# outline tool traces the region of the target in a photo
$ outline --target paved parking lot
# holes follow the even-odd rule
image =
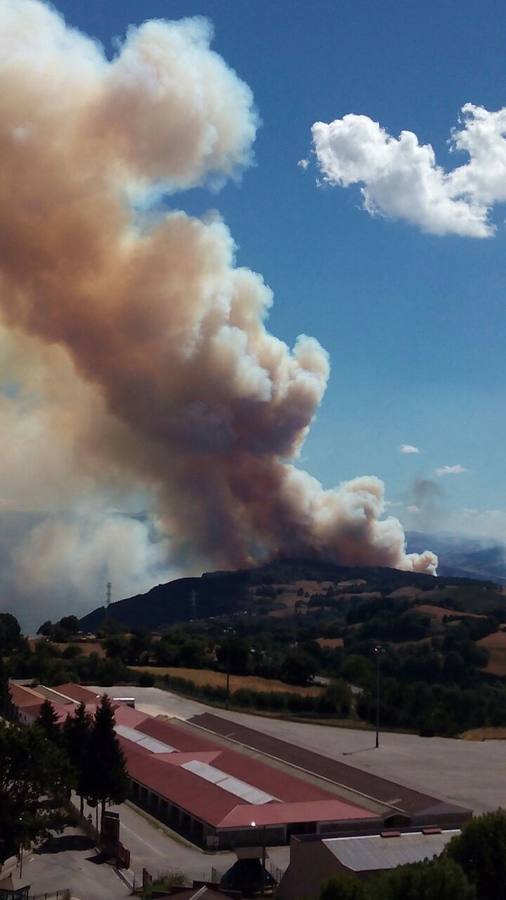
[[[120,879],[111,865],[100,861],[92,842],[78,828],[69,828],[61,835],[57,836],[36,851],[24,853],[22,877],[15,886],[30,884],[33,894],[49,893],[69,889],[73,898],[77,900],[114,900],[130,896],[130,891]]]

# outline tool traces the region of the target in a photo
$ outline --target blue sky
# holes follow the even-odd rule
[[[504,206],[497,205],[492,216],[498,231],[490,239],[427,234],[407,222],[369,216],[362,208],[359,188],[318,187],[315,159],[304,172],[296,163],[311,153],[311,125],[316,121],[330,122],[352,112],[378,121],[393,137],[406,128],[434,147],[438,162],[449,169],[466,161],[464,154],[449,155],[447,141],[466,101],[495,111],[506,105],[506,7],[500,2],[465,3],[396,1],[386,4],[353,0],[163,0],[86,0],[58,0],[56,5],[67,21],[101,40],[109,53],[115,36],[148,18],[205,15],[215,24],[215,48],[251,87],[262,122],[255,146],[256,164],[244,173],[239,184],[229,183],[217,194],[200,188],[177,196],[176,205],[196,215],[217,207],[238,243],[237,262],[261,272],[275,296],[270,329],[291,344],[301,331],[318,338],[329,352],[333,369],[326,396],[304,451],[304,466],[328,486],[363,473],[385,478],[389,500],[413,506],[412,485],[416,478],[435,478],[443,492],[431,527],[456,528],[466,507],[485,511],[480,528],[487,529],[486,510],[506,510],[503,462],[506,428],[504,413],[505,358],[504,295]],[[433,474],[437,467],[460,464],[469,471],[443,478]],[[426,524],[400,506],[394,510],[410,527]],[[402,455],[398,449],[403,442],[418,446],[420,454]],[[499,537],[506,515],[492,519]]]

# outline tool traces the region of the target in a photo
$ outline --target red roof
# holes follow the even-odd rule
[[[374,818],[376,814],[346,801],[313,783],[238,750],[234,750],[187,724],[153,718],[120,703],[114,705],[116,725],[124,725],[175,748],[173,752],[156,753],[148,747],[142,747],[134,740],[118,735],[125,756],[130,777],[197,819],[219,828],[248,828],[253,821],[259,825],[276,825],[298,822],[329,822]],[[204,777],[205,769],[198,774],[183,767],[193,761],[208,764],[223,773],[274,798],[264,803],[247,802],[239,785],[228,784],[228,789]],[[87,711],[94,712],[99,698],[94,692],[80,686],[68,683],[53,689],[75,701],[67,704],[51,701],[60,722],[77,711],[76,702],[85,701]],[[43,698],[36,691],[12,684],[13,702],[36,718]],[[241,795],[233,793],[234,787]]]
[[[370,818],[376,818],[377,814],[345,802],[336,797],[330,800],[307,802],[279,803],[272,803],[256,806],[249,804],[238,805],[220,823],[220,827],[242,827],[250,825],[254,821],[256,826],[309,822],[335,822],[341,820],[354,820]]]
[[[238,797],[177,765],[170,765],[125,739],[120,739],[130,776],[143,785],[200,820],[219,828],[248,827],[253,820],[260,825],[274,825],[295,822],[332,822],[343,819],[348,820],[375,818],[376,814],[341,800],[316,788],[315,792],[322,794],[324,799],[316,799],[299,802],[273,802],[260,805],[241,802]],[[249,784],[257,784],[251,773]],[[220,759],[213,764],[222,768]],[[276,772],[288,780],[292,777]]]
[[[96,692],[75,683],[65,683],[53,688],[53,689],[79,703],[84,702],[85,704],[96,703],[100,696]]]
[[[224,749],[214,764],[217,768],[235,777],[248,783],[280,800],[287,802],[324,800],[334,796],[329,792],[303,779],[239,752]]]
[[[9,690],[11,695],[12,701],[16,707],[21,708],[34,705],[38,703],[42,703],[44,698],[33,689],[26,686],[17,684],[13,682],[9,682]]]
[[[120,735],[120,742],[125,755],[130,776],[139,783],[195,817],[216,827],[249,827],[253,821],[263,825],[273,825],[294,822],[311,822],[374,818],[376,814],[343,800],[318,786],[245,754],[224,747],[206,736],[192,733],[189,728],[148,718],[135,727],[141,732],[178,749],[174,752],[157,754]],[[235,794],[182,767],[191,760],[205,762],[225,773],[271,795],[275,800],[262,804],[249,803]]]
[[[137,730],[157,739],[175,748],[181,752],[168,754],[172,765],[181,765],[191,759],[199,758],[203,754],[214,754],[213,765],[225,773],[248,783],[280,800],[287,802],[327,799],[333,795],[319,787],[285,771],[239,752],[226,748],[212,738],[192,733],[188,728],[146,717],[144,721],[135,726]],[[200,785],[209,784],[199,777]]]
[[[171,803],[181,808],[196,818],[216,826],[220,823],[221,819],[237,805],[238,798],[188,771],[179,766],[171,765],[157,759],[155,755],[139,748],[131,742],[120,738],[120,742],[127,761],[127,768],[130,776],[166,799]]]
[[[141,724],[146,720],[146,713],[135,709],[120,703],[113,703],[115,723],[119,725],[125,725],[134,728],[139,729]]]
[[[69,714],[73,715],[75,707],[69,705],[57,704],[51,701],[51,705],[57,716],[57,724],[62,724]],[[40,700],[39,702],[31,706],[24,706],[22,709],[24,715],[30,717],[35,721],[40,715],[44,701]]]
[[[155,718],[149,716],[145,716],[144,722],[137,726],[139,730],[152,737],[174,747],[183,752],[205,752],[211,749],[216,750],[221,750],[222,746],[219,741],[210,737],[201,735],[197,729],[190,730],[191,726],[187,727],[176,725],[173,721],[168,722]]]

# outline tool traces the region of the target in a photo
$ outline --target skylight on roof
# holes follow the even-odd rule
[[[144,748],[155,754],[176,752],[176,748],[164,743],[128,726],[122,725],[115,725],[115,732],[120,736],[135,743],[139,746]]]
[[[183,764],[181,767],[194,774],[249,803],[255,805],[262,805],[277,799],[271,795],[208,764],[196,760],[192,760]]]

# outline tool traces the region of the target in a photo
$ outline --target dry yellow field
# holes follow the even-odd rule
[[[341,638],[328,638],[320,637],[316,639],[316,643],[323,649],[335,649],[344,647],[344,640]]]
[[[504,740],[506,740],[506,727],[483,727],[481,728],[472,729],[462,734],[461,738],[468,741]]]
[[[482,615],[464,612],[447,608],[441,607],[427,603],[413,607],[414,611],[428,614],[431,618],[442,621],[445,616],[456,619],[470,618],[479,619],[485,617]]]
[[[485,671],[498,676],[502,677],[506,676],[506,632],[499,630],[492,634],[488,635],[477,642],[478,646],[484,647],[489,652],[489,659]]]
[[[230,688],[231,692],[243,689],[260,692],[273,692],[294,693],[306,696],[318,696],[324,688],[317,686],[310,686],[304,687],[286,684],[278,680],[262,678],[255,676],[242,676],[230,675]],[[198,669],[173,667],[131,666],[131,670],[139,672],[147,672],[155,676],[162,676],[166,674],[173,677],[178,677],[190,681],[199,686],[209,685],[226,687],[226,674],[207,669]]]

